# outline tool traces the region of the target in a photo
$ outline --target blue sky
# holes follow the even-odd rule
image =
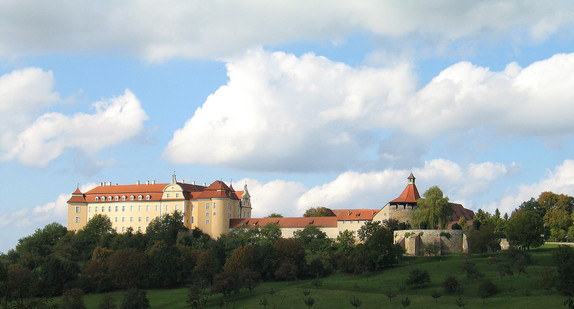
[[[415,174],[420,193],[437,184],[452,201],[463,203],[469,209],[508,212],[545,190],[573,195],[574,183],[574,73],[574,5],[569,1],[436,1],[424,3],[409,1],[270,1],[125,1],[71,2],[0,1],[0,189],[0,253],[14,247],[18,239],[53,221],[65,224],[66,201],[78,185],[84,191],[103,181],[125,184],[148,180],[168,182],[174,170],[181,180],[208,183],[221,179],[240,189],[246,182],[253,198],[254,217],[276,212],[289,216],[300,216],[308,207],[357,208],[379,208],[399,195],[411,170]]]

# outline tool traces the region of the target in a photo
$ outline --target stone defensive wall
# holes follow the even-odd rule
[[[418,256],[424,255],[424,245],[433,244],[439,255],[450,253],[468,253],[468,231],[458,230],[398,230],[394,232],[394,242],[401,245],[405,249],[407,254]]]

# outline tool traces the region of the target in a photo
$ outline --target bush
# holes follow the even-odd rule
[[[445,292],[450,294],[454,293],[458,291],[460,287],[460,284],[456,278],[457,277],[452,276],[449,276],[445,278],[445,279],[441,284]]]
[[[498,293],[498,289],[496,285],[489,279],[486,279],[482,281],[478,287],[478,289],[480,296],[484,299],[494,295]]]
[[[86,308],[83,300],[84,292],[80,289],[75,288],[65,291],[62,296],[62,307],[65,309],[84,309]]]
[[[427,270],[418,269],[414,269],[409,272],[409,276],[405,282],[405,284],[409,286],[413,285],[418,288],[422,288],[426,283],[430,283],[431,281],[430,276]]]

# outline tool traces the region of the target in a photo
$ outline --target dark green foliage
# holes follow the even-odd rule
[[[352,306],[356,308],[357,308],[361,307],[362,303],[362,301],[358,298],[355,296],[354,296],[349,300],[351,301],[349,301]]]
[[[449,276],[445,278],[445,279],[441,284],[443,288],[446,293],[452,294],[458,291],[460,287],[460,284],[456,278],[457,277],[451,276]]]
[[[466,303],[462,298],[463,297],[458,297],[455,301],[455,303],[457,306],[462,308],[465,307]]]
[[[559,291],[566,295],[570,296],[574,296],[574,250],[569,246],[559,246],[552,254],[554,260],[557,265],[557,280],[556,284]]]
[[[353,259],[356,273],[361,273],[365,271],[374,271],[388,267],[389,267],[397,263],[404,251],[399,245],[394,243],[393,233],[388,229],[379,225],[374,228],[373,229],[372,233],[363,244],[359,244],[356,248],[353,254]]]
[[[208,294],[204,292],[203,284],[197,283],[190,286],[188,290],[187,298],[186,302],[188,306],[188,308],[193,309],[205,309],[207,305],[208,298]]]
[[[226,299],[230,296],[232,292],[238,293],[241,286],[237,273],[223,272],[218,274],[214,277],[211,289],[212,294],[218,293],[222,293],[224,295],[224,299]]]
[[[300,241],[305,249],[313,253],[321,252],[327,250],[332,244],[332,239],[328,238],[327,234],[321,231],[317,226],[311,225],[307,225],[304,229],[294,232],[294,238]]]
[[[471,253],[481,253],[492,252],[500,250],[500,235],[494,232],[494,228],[488,225],[481,225],[480,229],[471,231],[468,237],[469,249]]]
[[[431,282],[430,275],[427,270],[418,269],[418,268],[410,271],[407,279],[404,283],[409,286],[414,286],[418,288],[421,288],[426,284]]]
[[[178,210],[172,214],[165,214],[158,218],[154,218],[149,224],[146,230],[146,235],[150,244],[154,245],[155,241],[162,241],[168,245],[175,245],[177,238],[179,233],[187,231],[187,229],[184,225],[183,220],[183,216]]]
[[[252,290],[259,285],[261,280],[261,276],[258,272],[245,268],[239,273],[239,277],[240,285],[243,287],[247,288],[249,291],[250,295],[252,295]]]
[[[145,290],[135,289],[130,289],[126,293],[122,302],[121,309],[147,309],[151,308],[149,301],[147,297],[147,293]]]
[[[403,307],[404,308],[408,307],[411,303],[411,300],[407,297],[406,297],[401,300],[401,304]]]
[[[392,302],[392,298],[398,296],[398,291],[391,289],[389,289],[383,292],[383,294],[388,298],[390,303]]]
[[[325,207],[315,207],[307,209],[303,215],[303,217],[331,217],[336,215],[329,209]]]
[[[557,279],[555,274],[555,270],[551,268],[547,267],[546,267],[541,270],[540,269],[539,276],[537,282],[540,286],[544,287],[546,290],[550,290],[555,284]]]
[[[452,215],[454,211],[452,204],[449,201],[448,197],[444,197],[441,188],[434,186],[427,190],[419,200],[417,200],[417,209],[413,211],[412,218],[415,225],[421,226],[421,223],[425,223],[428,228],[435,229],[438,227],[444,229],[452,219]]]
[[[305,299],[304,297],[304,302],[307,307],[310,308],[314,305],[315,301],[312,297],[306,297]]]
[[[506,234],[510,244],[528,250],[532,247],[537,247],[543,244],[543,239],[542,235],[544,232],[543,220],[537,213],[521,209],[519,209],[513,213],[506,228]]]
[[[485,279],[479,284],[478,289],[480,296],[480,297],[484,299],[492,296],[498,293],[498,287],[489,279]]]
[[[371,222],[367,222],[362,226],[361,226],[357,233],[358,238],[362,241],[365,241],[371,237],[375,232],[379,230],[383,227],[380,221],[369,221]]]
[[[435,299],[435,303],[438,303],[438,298],[439,298],[443,295],[439,292],[441,291],[436,290],[432,292],[431,295],[432,298]]]
[[[163,288],[168,287],[172,287],[182,282],[184,278],[180,278],[179,275],[178,261],[180,260],[179,250],[173,245],[169,245],[162,241],[155,241],[152,247],[148,249],[147,253],[148,271],[147,275],[148,277],[150,286]]]
[[[77,263],[61,259],[53,255],[49,255],[46,259],[39,272],[41,281],[41,290],[44,291],[44,296],[54,296],[61,295],[66,284],[72,281],[76,278],[79,271]]]
[[[86,307],[83,300],[84,292],[80,289],[75,288],[65,291],[62,296],[62,305],[63,309],[85,309]]]
[[[147,285],[144,281],[147,263],[145,254],[137,249],[120,249],[111,254],[107,261],[107,267],[112,284],[119,289],[124,289],[140,287],[144,287]]]
[[[467,283],[480,278],[484,276],[478,269],[474,263],[466,261],[467,262],[464,262],[459,266],[466,276],[466,279]]]

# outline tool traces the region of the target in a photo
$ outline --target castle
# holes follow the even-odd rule
[[[184,224],[188,229],[198,228],[215,238],[229,231],[230,218],[251,218],[251,204],[250,197],[246,184],[243,191],[235,191],[232,185],[228,186],[222,181],[216,181],[209,185],[197,185],[193,183],[178,182],[174,174],[170,183],[155,183],[155,181],[128,185],[112,185],[112,183],[102,183],[98,186],[84,193],[77,189],[68,201],[68,216],[67,225],[68,229],[76,231],[84,227],[94,215],[101,214],[109,217],[116,232],[125,232],[130,228],[134,231],[144,232],[149,223],[155,218],[178,211],[183,215]]]
[[[258,218],[251,218],[252,207],[249,193],[246,184],[243,191],[235,191],[232,185],[228,186],[223,181],[215,181],[209,186],[178,182],[173,174],[171,183],[163,183],[147,182],[142,185],[139,181],[134,185],[113,185],[109,183],[102,183],[97,187],[84,193],[77,189],[68,201],[68,230],[79,230],[96,214],[103,214],[109,217],[116,232],[126,232],[129,227],[135,231],[145,232],[146,227],[153,218],[178,211],[183,214],[184,225],[189,229],[198,228],[215,238],[237,228],[262,227],[270,223],[278,224],[284,238],[293,237],[293,233],[313,224],[333,239],[346,229],[355,233],[367,222],[394,219],[403,222],[409,222],[412,211],[417,209],[417,201],[420,197],[412,172],[408,178],[407,185],[399,197],[389,202],[380,209],[331,209],[335,216],[327,217]],[[459,204],[452,203],[454,210],[451,225],[463,217],[470,223],[475,214]]]

